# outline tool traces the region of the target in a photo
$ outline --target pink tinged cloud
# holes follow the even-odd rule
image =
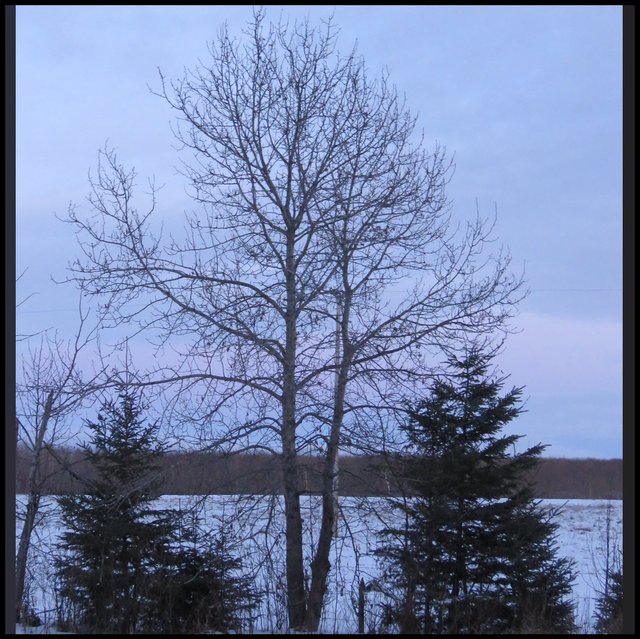
[[[566,394],[570,395],[622,393],[622,322],[607,320],[585,320],[531,312],[521,314],[516,320],[521,332],[509,337],[499,363],[503,371],[510,376],[509,382],[517,386],[526,386],[525,394],[546,395]]]

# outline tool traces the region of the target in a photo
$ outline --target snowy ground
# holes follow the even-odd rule
[[[195,504],[205,522],[214,529],[222,522],[233,522],[233,528],[238,538],[236,551],[242,558],[245,568],[252,571],[256,582],[267,591],[251,632],[283,632],[286,628],[286,610],[283,563],[282,499],[278,498],[210,496],[205,498],[181,496],[163,496],[162,507],[184,507]],[[577,622],[583,633],[593,632],[591,626],[597,592],[601,587],[609,539],[608,555],[613,558],[622,546],[622,502],[599,500],[542,500],[541,507],[563,506],[563,512],[557,519],[559,553],[576,561],[578,575],[574,585],[574,594],[577,604]],[[373,554],[377,541],[375,532],[388,516],[384,500],[377,498],[340,498],[341,513],[338,540],[332,552],[332,571],[321,628],[326,633],[355,632],[357,625],[357,597],[360,578],[370,585],[377,578],[379,568]],[[54,576],[52,562],[56,542],[62,530],[55,498],[43,498],[42,515],[33,544],[29,582],[29,599],[44,625],[38,628],[17,628],[18,633],[45,632],[55,618]],[[318,529],[318,497],[304,497],[303,514],[308,542],[313,542]],[[382,594],[374,590],[367,594],[365,621],[368,631],[378,627]],[[25,497],[17,496],[17,513],[24,512]],[[22,524],[18,516],[16,546]]]

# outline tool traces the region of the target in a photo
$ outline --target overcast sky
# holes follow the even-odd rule
[[[523,269],[532,294],[521,304],[516,323],[522,331],[509,339],[499,363],[513,385],[524,386],[528,410],[514,422],[512,431],[526,436],[522,444],[548,443],[547,456],[612,458],[622,456],[622,6],[433,7],[429,6],[269,6],[268,19],[309,17],[315,23],[332,14],[340,30],[339,49],[348,53],[356,42],[372,75],[384,68],[419,120],[428,147],[438,141],[455,157],[456,171],[447,191],[461,220],[474,216],[477,201],[481,214],[499,213],[496,232],[511,253],[515,271]],[[159,86],[157,68],[172,79],[207,58],[207,47],[225,21],[236,35],[253,13],[251,6],[18,6],[16,11],[17,65],[17,205],[16,272],[29,268],[17,287],[17,299],[38,293],[16,311],[19,334],[54,326],[69,332],[75,319],[75,293],[50,283],[49,276],[63,277],[66,264],[79,253],[72,228],[55,219],[64,216],[70,201],[86,206],[87,177],[107,139],[122,162],[166,185],[160,196],[160,210],[175,215],[189,207],[170,128],[174,115],[166,103],[148,90]]]

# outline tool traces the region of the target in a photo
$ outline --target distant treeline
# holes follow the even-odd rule
[[[194,452],[166,454],[161,471],[160,494],[281,494],[282,478],[280,458],[274,455],[258,454],[242,454],[226,455]],[[622,499],[622,459],[585,459],[543,458],[530,475],[537,497],[545,499]],[[398,474],[393,463],[383,457],[361,456],[341,456],[339,460],[339,494],[346,496],[379,496],[398,495],[402,489],[397,482]],[[91,469],[81,449],[43,450],[41,477],[45,477],[43,494],[66,494],[84,491],[81,479],[92,479]],[[318,494],[321,486],[321,461],[317,458],[300,456],[298,460],[304,494]],[[17,453],[16,493],[26,493],[30,458],[27,450],[19,449]]]

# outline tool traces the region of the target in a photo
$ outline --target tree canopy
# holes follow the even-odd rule
[[[455,347],[462,334],[490,334],[508,330],[508,321],[523,293],[521,279],[511,274],[508,252],[487,253],[494,231],[493,221],[477,217],[458,228],[445,192],[453,166],[440,145],[428,152],[417,132],[415,119],[385,74],[373,79],[355,51],[343,56],[336,49],[336,27],[330,22],[318,29],[306,22],[267,24],[263,10],[258,10],[239,41],[222,28],[206,62],[173,82],[161,74],[159,94],[177,113],[176,135],[183,148],[183,168],[196,208],[186,215],[183,236],[164,237],[157,229],[157,192],[152,183],[148,210],[140,213],[134,202],[136,172],[124,168],[110,148],[101,153],[97,174],[91,178],[90,213],[71,206],[68,219],[76,226],[83,256],[71,266],[71,276],[85,293],[102,298],[101,316],[105,326],[123,326],[146,333],[159,347],[159,355],[145,383],[171,392],[172,421],[183,434],[197,426],[201,445],[212,449],[266,449],[282,455],[290,627],[317,630],[330,566],[328,558],[337,516],[339,450],[379,448],[400,399],[429,377],[442,352]],[[310,553],[311,586],[306,590],[297,457],[303,450],[324,457],[323,518],[317,546]]]

